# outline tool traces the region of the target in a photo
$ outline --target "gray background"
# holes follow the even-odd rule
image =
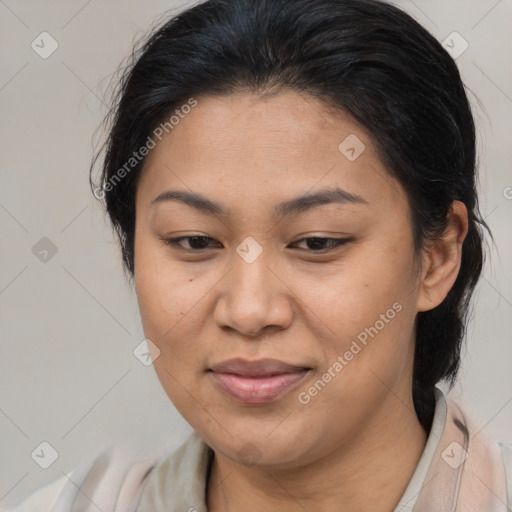
[[[37,488],[53,480],[108,443],[128,433],[167,439],[169,446],[178,446],[190,431],[160,387],[152,368],[143,366],[132,353],[143,338],[135,296],[123,277],[119,254],[101,209],[88,188],[88,168],[93,149],[91,140],[106,111],[102,101],[107,79],[130,52],[134,37],[139,37],[170,8],[177,10],[190,4],[159,0],[133,2],[88,0],[60,1],[0,0],[1,76],[0,80],[1,142],[0,224],[1,228],[0,297],[1,333],[0,375],[2,392],[0,402],[0,506],[15,503]],[[395,2],[415,17],[441,41],[456,30],[470,45],[457,60],[464,79],[479,101],[474,100],[479,136],[482,211],[497,240],[476,293],[475,314],[469,329],[468,346],[458,384],[451,394],[464,402],[476,422],[492,437],[512,441],[512,345],[510,335],[512,308],[512,244],[510,225],[512,209],[512,143],[512,70],[511,48],[512,0],[423,0]],[[60,457],[46,470],[39,467],[29,455],[45,440],[56,449]],[[42,59],[30,46],[42,31],[48,31],[60,46],[48,59]],[[32,252],[35,245],[45,236],[58,248],[44,263]]]

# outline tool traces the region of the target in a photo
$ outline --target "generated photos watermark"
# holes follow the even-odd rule
[[[161,141],[164,135],[170,133],[189,112],[198,104],[197,100],[192,97],[178,109],[175,109],[174,114],[170,116],[168,120],[157,126],[147,138],[144,144],[138,150],[133,152],[131,157],[112,175],[102,187],[96,187],[94,191],[95,198],[103,200],[106,192],[110,192],[119,183],[148,155],[151,150],[155,148],[157,143],[155,139]]]
[[[297,399],[303,405],[309,404],[313,398],[319,394],[349,363],[355,356],[361,352],[371,339],[378,335],[381,330],[395,318],[396,314],[402,311],[403,307],[399,302],[395,302],[385,313],[381,314],[379,318],[373,325],[362,330],[352,342],[349,349],[342,354],[337,356],[336,360],[308,390],[299,393]]]

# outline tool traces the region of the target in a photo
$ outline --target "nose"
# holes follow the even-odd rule
[[[294,311],[290,295],[290,284],[278,269],[276,263],[263,252],[255,261],[249,263],[235,253],[233,260],[234,267],[222,281],[221,293],[215,307],[214,318],[218,326],[223,329],[234,330],[248,337],[256,337],[271,330],[279,330],[288,328],[292,322]]]

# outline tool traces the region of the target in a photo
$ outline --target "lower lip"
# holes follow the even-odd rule
[[[235,374],[211,372],[212,375],[217,384],[232,398],[237,401],[244,404],[262,404],[271,402],[282,396],[298,384],[310,371],[305,369],[303,371],[291,373],[282,374],[269,377],[245,377]]]

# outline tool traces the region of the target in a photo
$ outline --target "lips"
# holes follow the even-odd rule
[[[299,384],[309,372],[311,368],[288,364],[281,361],[270,359],[264,359],[256,361],[248,361],[241,359],[231,359],[212,366],[209,371],[216,384],[230,397],[239,403],[248,404],[262,404],[274,401],[281,397]]]

